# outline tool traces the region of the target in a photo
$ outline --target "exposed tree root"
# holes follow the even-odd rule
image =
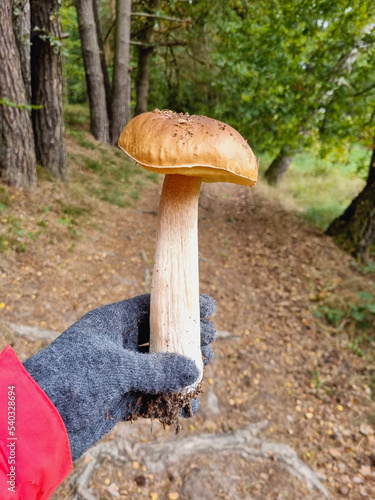
[[[100,443],[87,452],[84,460],[87,464],[81,472],[75,476],[74,481],[76,488],[76,500],[94,500],[92,493],[86,488],[95,468],[101,457],[110,455],[117,462],[128,463],[136,459],[144,463],[149,471],[155,474],[167,469],[170,464],[176,464],[185,457],[218,452],[223,453],[227,452],[238,453],[244,458],[251,460],[260,458],[278,460],[283,463],[294,476],[298,478],[311,490],[318,490],[324,497],[329,498],[329,493],[320,480],[317,474],[304,463],[293,449],[287,445],[260,439],[256,437],[259,431],[268,425],[268,421],[263,421],[256,424],[252,424],[244,428],[230,433],[212,434],[204,434],[193,436],[177,438],[166,441],[164,439],[146,443],[127,443],[126,450],[127,456],[120,454],[116,441]]]

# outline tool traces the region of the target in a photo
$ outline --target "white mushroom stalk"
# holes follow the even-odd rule
[[[157,110],[134,117],[124,129],[119,140],[119,146],[145,169],[165,175],[159,210],[156,248],[151,293],[150,332],[150,352],[173,352],[192,358],[199,369],[199,376],[195,384],[186,391],[195,388],[202,378],[203,368],[200,340],[199,276],[198,263],[198,201],[201,182],[229,182],[252,187],[257,181],[258,163],[250,147],[241,135],[231,127],[219,121],[206,117]]]
[[[150,327],[150,352],[169,352],[178,353],[194,360],[199,370],[199,375],[196,384],[200,382],[203,376],[203,365],[200,342],[199,276],[198,259],[198,200],[202,179],[198,177],[189,177],[177,174],[169,174],[165,176],[160,202],[157,231],[157,238],[151,290]]]

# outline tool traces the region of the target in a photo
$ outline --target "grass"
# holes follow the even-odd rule
[[[38,167],[39,187],[41,191],[39,195],[32,190],[24,195],[20,192],[6,186],[0,186],[0,253],[10,251],[25,252],[36,238],[43,237],[50,243],[62,238],[68,238],[73,246],[75,239],[83,234],[85,223],[91,224],[98,204],[98,200],[120,207],[131,206],[139,197],[140,191],[146,182],[158,182],[158,176],[139,167],[118,148],[98,142],[89,134],[89,110],[86,106],[68,105],[65,109],[69,177],[69,184],[54,181],[45,169]]]
[[[156,174],[145,171],[116,147],[106,145],[98,142],[89,134],[88,113],[85,107],[76,105],[72,106],[68,105],[65,112],[67,127],[67,135],[74,143],[74,147],[70,150],[69,159],[71,170],[71,179],[73,183],[72,190],[83,192],[102,201],[121,207],[130,206],[139,196],[139,191],[147,180],[158,182]]]
[[[332,220],[342,213],[352,200],[363,188],[365,182],[363,174],[366,170],[370,160],[370,152],[359,146],[355,146],[349,153],[344,156],[333,155],[327,159],[318,158],[314,153],[304,152],[296,156],[280,185],[276,187],[269,187],[265,182],[260,184],[266,195],[277,198],[290,209],[296,210],[312,223],[322,229],[326,229]],[[261,157],[261,179],[272,159],[267,157]]]
[[[313,314],[318,320],[322,320],[327,324],[331,326],[337,335],[345,333],[348,340],[346,346],[350,350],[355,354],[361,357],[373,358],[373,348],[375,344],[375,283],[368,291],[361,291],[348,297],[344,298],[336,294],[331,295],[315,308]]]
[[[69,104],[64,107],[64,112],[65,122],[67,129],[71,130],[75,129],[79,129],[88,131],[89,129],[90,112],[88,106],[79,105],[75,105]]]

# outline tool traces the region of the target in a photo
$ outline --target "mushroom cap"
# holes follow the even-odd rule
[[[214,119],[203,116],[184,114],[167,110],[161,111],[155,110],[138,115],[127,124],[121,133],[118,144],[127,154],[146,169],[160,174],[179,174],[189,176],[200,177],[206,182],[227,182],[250,186],[256,183],[258,175],[258,162],[250,147],[243,137],[234,129],[230,126]]]

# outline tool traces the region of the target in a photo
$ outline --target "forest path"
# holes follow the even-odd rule
[[[347,290],[365,290],[372,285],[370,280],[356,271],[348,257],[335,248],[328,238],[254,189],[222,184],[204,185],[200,199],[199,220],[200,276],[201,292],[212,294],[219,304],[214,323],[223,334],[214,345],[215,358],[206,370],[199,414],[194,420],[186,421],[179,437],[155,422],[152,429],[148,421],[119,424],[103,443],[115,441],[117,446],[94,460],[89,453],[75,465],[74,475],[66,480],[53,497],[57,500],[74,498],[74,482],[92,460],[101,467],[92,468],[87,486],[94,498],[175,499],[317,499],[325,497],[312,484],[291,474],[291,469],[273,452],[256,458],[237,445],[224,451],[179,458],[162,470],[153,469],[147,451],[147,443],[153,446],[163,440],[168,443],[211,433],[213,441],[262,423],[253,437],[264,442],[289,446],[310,469],[315,471],[333,498],[374,498],[375,436],[369,422],[375,410],[365,379],[366,361],[345,348],[348,340],[331,336],[329,328],[317,323],[311,311],[328,293],[345,294]],[[4,326],[10,322],[55,331],[62,331],[91,308],[149,291],[160,187],[150,183],[142,188],[140,199],[127,209],[99,203],[88,220],[82,223],[82,237],[75,240],[73,247],[63,233],[51,242],[43,235],[23,254],[8,254],[1,263],[2,283],[7,294],[3,316]],[[36,339],[32,332],[16,336],[9,327],[2,343],[11,342],[22,359],[45,345],[48,340]],[[26,207],[38,203],[38,192],[19,201]],[[120,463],[112,457],[115,448],[120,450]]]

